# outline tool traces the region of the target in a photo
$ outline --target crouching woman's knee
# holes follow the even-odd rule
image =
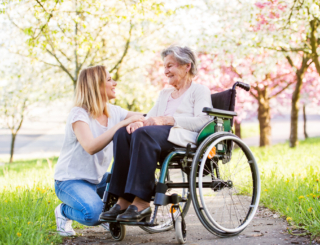
[[[88,205],[84,211],[85,225],[90,226],[95,226],[100,224],[99,219],[100,214],[102,210],[103,204],[101,200],[101,203],[97,203],[94,205]]]

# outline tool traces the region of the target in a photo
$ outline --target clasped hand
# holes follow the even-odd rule
[[[137,129],[144,126],[160,125],[164,125],[164,121],[163,117],[150,117],[142,122],[140,121],[134,122],[130,124],[126,127],[127,132],[130,134],[134,132]]]

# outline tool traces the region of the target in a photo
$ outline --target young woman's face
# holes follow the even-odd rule
[[[117,82],[113,81],[108,71],[107,72],[107,77],[105,85],[105,89],[107,97],[109,100],[114,99],[116,98],[115,87],[117,86]]]
[[[176,60],[172,54],[168,55],[164,58],[164,72],[168,79],[169,84],[175,87],[180,85],[186,77],[188,72],[188,66],[186,65],[180,65],[177,60]]]

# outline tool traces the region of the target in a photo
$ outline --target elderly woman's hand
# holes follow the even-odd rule
[[[135,130],[139,128],[144,126],[143,123],[143,122],[138,121],[133,123],[132,123],[127,126],[126,129],[128,133],[129,134],[133,133]]]
[[[169,116],[161,116],[157,117],[151,117],[146,120],[143,122],[143,126],[161,125],[174,125],[175,121],[173,117]]]

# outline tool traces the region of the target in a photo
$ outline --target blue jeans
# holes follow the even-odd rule
[[[91,226],[95,226],[100,224],[99,220],[99,216],[102,210],[103,204],[102,199],[104,191],[106,187],[106,181],[107,173],[106,173],[99,184],[93,184],[88,182],[84,180],[77,180],[59,181],[55,180],[55,192],[58,198],[63,202],[61,206],[61,212],[63,216],[70,219],[78,222],[84,225]]]

